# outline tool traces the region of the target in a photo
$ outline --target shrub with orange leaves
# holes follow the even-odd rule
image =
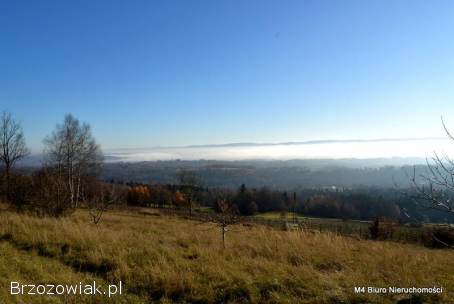
[[[129,205],[136,206],[147,206],[151,204],[151,197],[150,190],[145,186],[132,186],[128,191],[127,198],[127,202]]]

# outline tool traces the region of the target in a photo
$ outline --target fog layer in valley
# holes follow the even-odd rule
[[[388,139],[384,140],[376,140],[322,141],[305,142],[297,143],[267,144],[238,144],[173,147],[163,147],[136,149],[115,149],[105,150],[106,160],[111,161],[133,162],[140,161],[173,160],[179,159],[186,160],[197,160],[201,159],[216,160],[250,160],[254,159],[271,160],[310,159],[332,159],[355,158],[359,159],[380,158],[420,158],[431,157],[435,151],[441,155],[452,155],[454,151],[454,143],[447,139]]]

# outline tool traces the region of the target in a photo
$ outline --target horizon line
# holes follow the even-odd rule
[[[236,142],[221,144],[207,144],[193,145],[171,146],[154,146],[148,147],[126,148],[112,148],[102,149],[105,151],[119,151],[138,150],[161,149],[180,149],[189,148],[193,149],[202,148],[211,148],[234,147],[242,147],[265,146],[281,146],[322,144],[341,143],[362,143],[385,142],[394,142],[413,141],[436,140],[442,140],[444,139],[449,140],[449,138],[443,137],[410,137],[406,138],[387,138],[365,139],[336,139],[316,140],[300,141],[278,142],[273,143],[269,142]]]

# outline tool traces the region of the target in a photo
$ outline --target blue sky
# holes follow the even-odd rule
[[[440,122],[441,115],[454,127],[454,2],[450,1],[199,1],[19,1],[0,2],[0,108],[10,111],[22,122],[28,143],[36,152],[42,148],[42,140],[68,112],[92,125],[94,134],[105,149],[162,146],[173,146],[238,142],[280,142],[325,139],[353,139],[419,137],[439,137],[444,135]]]

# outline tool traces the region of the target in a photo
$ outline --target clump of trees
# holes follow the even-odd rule
[[[55,176],[55,181],[54,186],[56,190],[56,195],[54,199],[59,203],[66,205],[67,209],[74,209],[78,207],[85,188],[91,177],[95,177],[99,175],[103,159],[102,150],[92,135],[90,126],[85,123],[82,124],[70,114],[66,115],[62,124],[58,124],[52,134],[44,140],[46,160],[46,167],[49,168],[48,172]],[[58,194],[64,194],[63,198]]]
[[[4,183],[6,201],[14,208],[21,211],[31,211],[41,215],[60,216],[69,214],[83,203],[87,203],[88,198],[94,199],[93,193],[89,193],[100,172],[103,160],[102,151],[92,135],[90,125],[82,123],[70,114],[66,115],[62,124],[58,124],[53,132],[44,140],[45,150],[45,163],[40,169],[29,175],[13,174],[12,169],[17,162],[29,154],[30,150],[26,147],[25,140],[21,126],[9,113],[4,113],[1,118],[0,125],[1,147],[0,158],[4,168]]]
[[[395,202],[387,200],[380,196],[376,197],[370,195],[360,194],[350,194],[344,195],[334,194],[326,195],[312,195],[303,206],[304,214],[316,217],[343,218],[345,219],[368,220],[380,217],[390,218],[396,220],[400,218],[400,208]]]
[[[258,212],[263,212],[274,211],[284,213],[288,211],[296,211],[314,217],[341,218],[345,219],[372,220],[378,217],[385,217],[397,220],[401,215],[400,209],[394,199],[386,199],[380,195],[377,196],[364,193],[311,191],[307,193],[299,193],[300,200],[297,200],[295,192],[291,197],[285,192],[271,190],[265,187],[258,189],[249,189],[243,184],[232,197],[232,202],[238,210],[239,214],[248,216],[253,215]]]
[[[237,206],[236,207],[238,211],[241,215],[252,216],[258,212],[279,211],[286,210],[290,207],[290,203],[287,197],[285,192],[273,191],[265,187],[258,189],[248,189],[243,183],[235,194],[232,199],[232,203]]]
[[[179,190],[173,189],[169,186],[160,185],[134,184],[129,184],[126,199],[127,204],[131,206],[146,207],[164,208],[165,207],[184,208],[189,209],[188,204],[188,200],[186,196],[183,192]]]
[[[128,189],[127,196],[127,203],[132,206],[137,206],[146,207],[150,206],[152,202],[151,200],[151,196],[150,191],[148,187],[144,185],[136,185],[138,186],[133,186]]]

